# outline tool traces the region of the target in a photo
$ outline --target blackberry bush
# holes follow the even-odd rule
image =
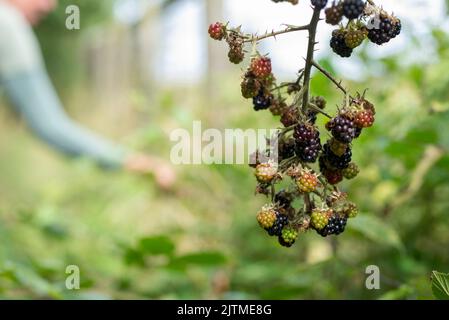
[[[323,237],[341,234],[345,229],[348,219],[356,217],[358,213],[357,205],[348,200],[348,195],[339,189],[341,181],[354,179],[361,169],[352,161],[353,148],[357,138],[368,128],[374,125],[376,111],[373,104],[365,98],[364,94],[352,93],[328,71],[314,60],[317,26],[324,16],[326,23],[338,26],[329,37],[331,49],[341,57],[350,57],[354,49],[368,39],[376,44],[383,44],[398,36],[402,28],[401,21],[374,4],[373,0],[310,0],[313,16],[307,25],[288,25],[283,29],[259,35],[242,33],[241,27],[233,28],[226,24],[218,22],[209,26],[208,33],[212,39],[226,41],[229,50],[228,57],[232,63],[241,64],[246,54],[250,52],[248,65],[244,69],[240,87],[243,98],[252,99],[254,111],[267,110],[274,116],[278,116],[282,126],[274,137],[269,137],[267,141],[276,141],[277,151],[270,145],[263,150],[256,150],[250,157],[250,166],[254,168],[254,174],[257,181],[256,194],[267,196],[270,200],[257,214],[257,222],[271,236],[276,236],[280,246],[291,247],[302,233],[313,230]],[[266,55],[258,52],[259,41],[287,33],[301,31],[308,33],[308,44],[305,65],[291,82],[278,83],[272,71],[273,61]],[[313,68],[320,72],[341,91],[342,95],[335,111],[328,111],[325,97],[310,97],[310,83]],[[327,118],[324,134],[319,130],[320,118]],[[299,0],[272,0],[273,2],[297,4]],[[277,190],[281,181],[284,189]]]

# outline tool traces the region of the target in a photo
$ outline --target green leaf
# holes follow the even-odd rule
[[[212,266],[216,266],[225,264],[227,262],[227,258],[220,252],[211,251],[209,252],[203,252],[188,254],[174,258],[172,260],[170,264],[175,267],[181,267],[189,265]]]
[[[399,236],[396,230],[388,224],[384,222],[376,216],[368,215],[359,215],[356,219],[352,219],[348,224],[348,228],[358,232],[367,238],[380,244],[393,247],[399,250],[403,250],[403,245]]]
[[[145,265],[145,261],[144,257],[141,252],[132,248],[129,248],[125,250],[124,257],[123,256],[124,262],[128,265],[136,265],[142,267]]]
[[[175,251],[175,246],[171,239],[165,236],[156,236],[154,237],[150,237],[142,238],[139,243],[139,248],[141,252],[145,254],[158,255],[170,255]]]
[[[446,274],[435,271],[432,271],[431,279],[432,287],[432,291],[435,297],[439,300],[449,300],[449,274]]]

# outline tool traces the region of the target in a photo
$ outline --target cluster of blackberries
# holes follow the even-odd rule
[[[360,46],[366,38],[376,44],[380,45],[385,43],[399,35],[401,31],[401,22],[397,17],[388,14],[381,9],[368,4],[362,0],[342,0],[338,1],[334,1],[332,5],[325,10],[326,20],[327,24],[337,25],[346,17],[350,22],[344,27],[342,26],[338,29],[334,30],[330,42],[330,46],[335,53],[342,57],[350,57],[354,48]]]
[[[344,232],[347,222],[347,218],[348,217],[344,216],[335,215],[330,218],[327,225],[322,229],[321,230],[317,230],[317,233],[324,237],[328,236],[329,235],[338,235]]]

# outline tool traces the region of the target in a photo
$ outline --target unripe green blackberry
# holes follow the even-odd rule
[[[269,183],[274,180],[277,176],[278,175],[277,171],[277,167],[273,162],[269,161],[269,162],[259,164],[256,168],[254,173],[257,179],[260,183]]]
[[[257,220],[260,226],[265,229],[269,228],[273,226],[276,220],[276,212],[273,207],[272,205],[265,205],[259,212],[257,216]]]
[[[330,8],[325,9],[326,23],[330,24],[331,25],[338,25],[341,21],[343,17],[343,7],[342,2],[335,3],[335,0]]]
[[[347,202],[343,205],[342,212],[349,218],[355,218],[358,214],[358,208],[356,204],[352,202]]]
[[[364,40],[366,39],[368,32],[368,30],[364,27],[360,27],[362,28],[352,29],[350,28],[345,34],[345,42],[348,47],[352,49],[353,49],[361,45]]]
[[[289,247],[294,244],[299,234],[297,230],[291,227],[286,227],[282,229],[281,235],[279,241],[281,245],[288,247]]]
[[[313,228],[317,230],[321,230],[327,226],[329,220],[329,216],[332,214],[332,210],[328,209],[319,209],[317,208],[313,210],[311,214],[311,218],[310,222]]]
[[[344,177],[349,180],[355,178],[358,174],[360,170],[359,170],[358,166],[354,163],[350,163],[349,166],[342,171]]]

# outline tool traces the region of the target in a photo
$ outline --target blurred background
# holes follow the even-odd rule
[[[432,270],[449,272],[449,136],[446,131],[449,115],[449,42],[448,3],[442,0],[376,1],[403,19],[403,34],[382,47],[367,43],[348,61],[331,54],[327,43],[332,29],[321,22],[319,28],[319,62],[340,77],[352,91],[369,89],[367,98],[375,103],[377,110],[376,126],[364,133],[354,146],[354,159],[362,169],[358,178],[342,185],[362,212],[350,221],[347,231],[332,242],[311,232],[303,235],[291,249],[281,247],[258,227],[255,214],[267,199],[254,195],[255,180],[251,169],[243,165],[196,165],[178,167],[179,180],[173,193],[165,193],[157,189],[150,178],[131,176],[125,173],[103,171],[88,161],[69,159],[58,154],[31,135],[21,118],[7,107],[7,100],[2,97],[0,111],[0,298],[108,299],[112,298],[203,299],[227,298],[244,299],[433,299],[429,278]],[[209,40],[206,27],[214,21],[230,21],[233,26],[242,25],[245,32],[262,32],[280,27],[282,23],[301,25],[307,23],[311,13],[308,0],[300,0],[300,5],[276,4],[268,0],[174,0],[166,1],[136,0],[61,0],[57,9],[36,28],[50,74],[66,109],[78,121],[132,148],[153,153],[169,160],[171,145],[168,134],[177,127],[191,130],[193,120],[201,120],[203,128],[275,128],[279,122],[268,113],[254,113],[250,103],[239,96],[241,67],[228,63],[226,44]],[[264,42],[259,49],[273,58],[274,73],[280,81],[292,80],[304,61],[306,34],[300,32]],[[312,81],[313,94],[326,96],[330,110],[342,99],[334,88],[321,74],[315,74]],[[81,12],[81,29],[72,31],[65,29],[65,8],[70,4],[79,5]],[[81,290],[68,291],[65,287],[66,265],[78,265],[81,272]],[[366,290],[365,267],[376,264],[381,270],[381,290]]]

